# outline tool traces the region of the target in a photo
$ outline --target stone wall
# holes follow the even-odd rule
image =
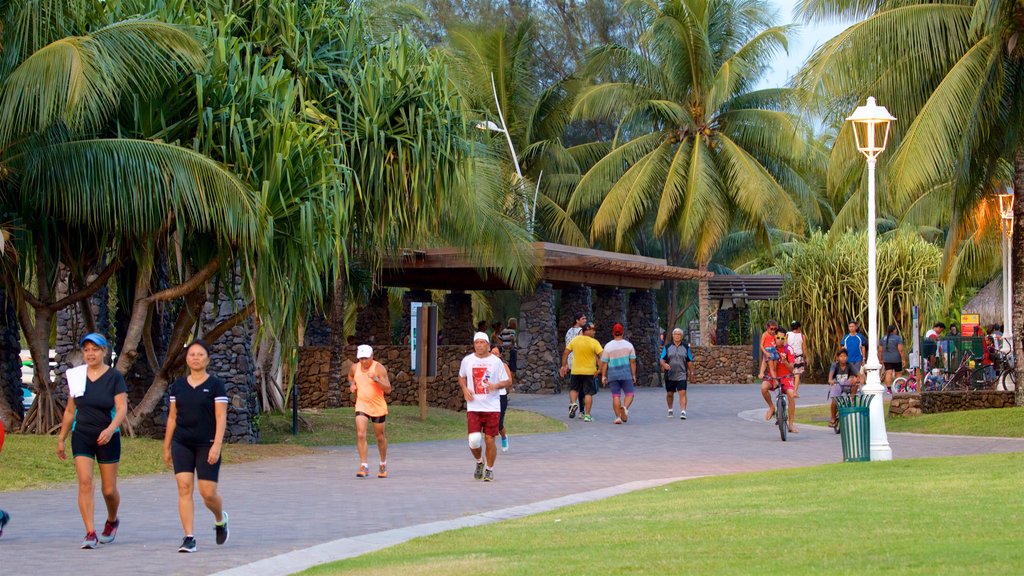
[[[983,390],[985,391],[947,392],[923,392],[919,394],[895,394],[890,405],[889,415],[912,416],[923,414],[1010,407],[1016,406],[1014,392]]]
[[[473,350],[470,345],[456,346],[443,345],[438,347],[438,376],[427,379],[427,401],[430,406],[454,410],[465,410],[465,402],[458,384],[458,373],[462,359]],[[312,408],[323,408],[327,406],[327,389],[331,349],[327,347],[305,347],[300,349],[296,381],[299,391],[299,407],[303,409]],[[419,379],[410,372],[410,349],[407,345],[374,346],[374,357],[387,368],[393,391],[386,396],[389,403],[399,405],[418,405],[418,393]],[[355,359],[356,347],[345,347],[342,369],[346,375]],[[354,406],[354,398],[348,392],[347,382],[343,379],[342,406],[349,407]]]
[[[391,326],[387,290],[372,290],[366,305],[359,308],[357,313],[356,324],[354,333],[358,344],[387,345],[391,343]]]
[[[695,384],[735,384],[750,383],[754,381],[752,373],[753,363],[750,346],[699,346],[693,348],[694,361],[692,365],[694,373],[690,381]]]
[[[473,321],[472,298],[470,293],[453,291],[445,295],[440,325],[442,342],[451,345],[458,345],[471,342],[475,329]]]
[[[593,320],[597,328],[596,339],[603,344],[613,339],[612,328],[615,323],[620,323],[629,328],[626,318],[626,293],[619,288],[598,287],[593,290]]]
[[[920,394],[914,393],[898,393],[892,395],[889,411],[889,416],[905,416],[910,417],[922,415],[920,399]]]

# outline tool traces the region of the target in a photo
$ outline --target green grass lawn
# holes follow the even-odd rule
[[[906,432],[978,436],[1024,437],[1024,407],[1005,408],[930,414],[913,417],[886,417],[886,427],[888,432]],[[800,423],[827,426],[829,417],[828,405],[803,407],[797,404],[796,420]],[[889,401],[884,404],[888,415]]]
[[[301,411],[300,434],[296,437],[291,435],[291,414],[281,414],[265,415],[260,422],[263,441],[270,443],[295,444],[306,446],[324,446],[351,445],[355,443],[355,421],[352,408]],[[464,438],[466,433],[466,413],[430,407],[426,423],[419,420],[419,409],[415,406],[389,406],[386,429],[389,443],[410,442]],[[557,432],[566,430],[565,423],[531,412],[511,409],[506,414],[506,427],[511,435]],[[370,444],[374,441],[370,432]]]
[[[65,443],[68,459],[62,462],[56,458],[56,436],[42,436],[8,433],[0,459],[0,492],[36,488],[43,488],[76,481],[75,472],[70,450],[70,438]],[[164,472],[172,474],[164,465],[162,457],[162,441],[149,438],[122,438],[122,453],[118,476],[123,477]],[[311,449],[301,446],[232,444],[223,449],[223,460],[225,464],[235,464],[267,458],[312,453]]]
[[[891,574],[906,575],[1019,573],[1024,563],[1024,550],[1019,541],[1020,526],[1024,525],[1024,475],[1024,454],[1007,454],[825,466],[691,480],[588,504],[573,506],[519,520],[442,533],[357,558],[321,566],[302,573],[320,575],[413,575],[443,573],[448,575],[655,574]]]

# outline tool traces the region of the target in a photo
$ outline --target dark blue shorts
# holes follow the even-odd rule
[[[613,380],[608,383],[613,397],[618,397],[624,394],[628,396],[635,394],[633,380],[625,379],[627,380]]]
[[[101,446],[97,444],[98,434],[94,435],[88,434],[76,430],[71,433],[71,443],[72,453],[74,457],[86,457],[95,460],[100,464],[110,464],[119,462],[121,450],[120,433],[115,433],[111,438],[107,444]]]

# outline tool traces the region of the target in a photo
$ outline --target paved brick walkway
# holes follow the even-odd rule
[[[738,417],[738,413],[764,406],[754,386],[693,386],[688,421],[667,420],[661,390],[641,390],[627,426],[611,425],[610,395],[604,390],[595,401],[595,423],[587,424],[565,418],[566,396],[513,396],[512,406],[537,411],[569,422],[569,432],[534,436],[514,436],[509,454],[499,454],[494,484],[478,483],[471,478],[473,464],[464,440],[393,445],[389,455],[390,479],[355,479],[355,448],[345,447],[310,455],[227,467],[222,470],[222,492],[234,528],[228,545],[214,546],[211,516],[197,501],[198,554],[186,555],[175,553],[180,537],[174,482],[170,473],[122,480],[122,527],[117,543],[91,552],[76,549],[82,533],[73,486],[57,490],[0,493],[0,504],[14,516],[1,541],[4,574],[11,563],[18,566],[16,573],[40,576],[73,573],[79,576],[121,574],[208,574],[337,539],[461,517],[644,480],[729,473],[830,463],[842,460],[839,439],[829,430],[805,426],[786,443],[780,442],[774,426]],[[1024,451],[1024,440],[988,439],[894,434],[889,438],[896,458]],[[824,388],[805,385],[802,401],[823,403]]]

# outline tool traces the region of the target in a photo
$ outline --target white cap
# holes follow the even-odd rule
[[[357,359],[371,358],[373,352],[372,348],[368,345],[359,345],[357,348]]]
[[[479,340],[482,340],[487,342],[490,343],[490,341],[489,337],[486,333],[482,332],[477,332],[474,334],[473,341],[475,342]]]

